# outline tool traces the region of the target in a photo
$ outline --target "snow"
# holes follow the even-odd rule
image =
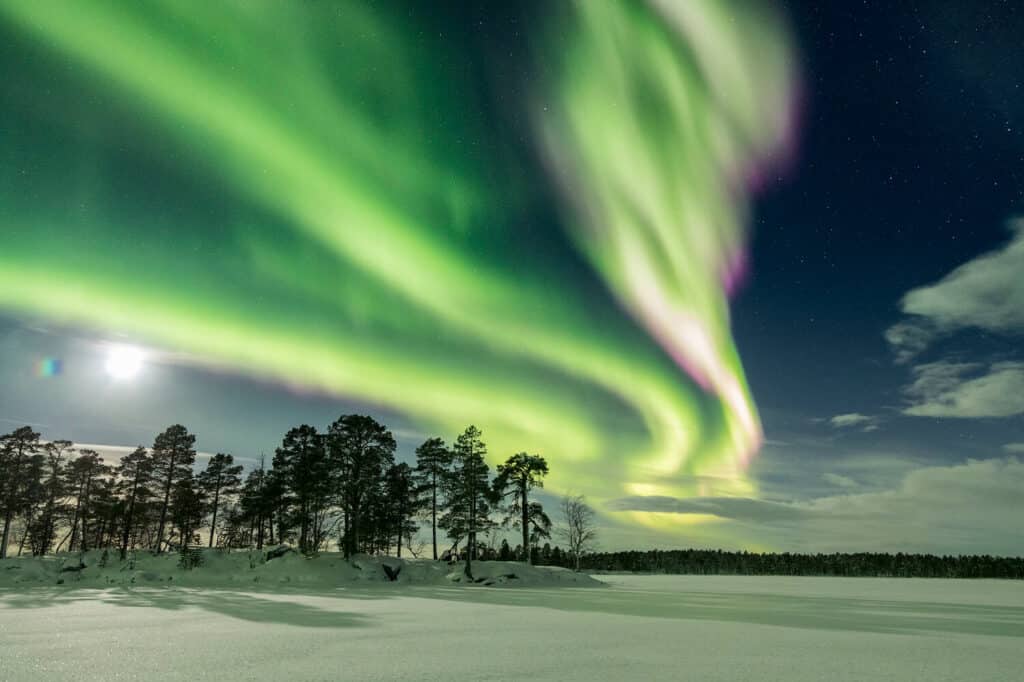
[[[314,564],[295,557],[275,568],[293,580],[198,587],[169,582],[83,588],[87,576],[73,586],[23,582],[0,589],[0,679],[158,679],[431,680],[817,680],[1016,680],[1024,663],[1024,585],[1016,582],[945,580],[601,575],[607,588],[579,588],[549,577],[543,586],[521,584],[514,589],[452,583],[429,568],[409,568],[409,580],[396,583],[368,579],[327,586],[323,578],[300,580]],[[480,564],[480,574],[494,575],[512,568],[528,575],[528,566]],[[381,560],[367,558],[361,572],[372,569]]]
[[[198,550],[202,557],[201,565],[191,570],[181,569],[179,554],[170,553],[157,556],[147,552],[134,553],[123,563],[116,551],[93,550],[85,553],[42,557],[18,557],[0,561],[0,587],[34,585],[63,585],[69,587],[145,586],[227,587],[232,586],[302,586],[326,588],[365,584],[392,583],[383,567],[388,566],[399,585],[469,585],[461,563],[451,565],[441,562],[360,555],[349,560],[337,553],[325,553],[309,559],[282,546],[283,556],[267,561],[265,552]],[[473,562],[473,586],[565,586],[596,587],[604,584],[587,575],[556,567],[534,567],[515,562]]]

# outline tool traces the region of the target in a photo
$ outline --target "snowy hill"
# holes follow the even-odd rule
[[[537,567],[514,562],[480,561],[473,564],[474,582],[464,577],[462,564],[455,565],[427,560],[359,555],[347,560],[339,553],[326,553],[309,559],[283,547],[281,556],[269,559],[275,552],[245,551],[193,550],[199,565],[189,570],[182,567],[180,554],[173,553],[155,556],[147,552],[137,552],[122,563],[116,551],[94,550],[81,554],[66,554],[44,557],[17,557],[0,560],[0,588],[34,585],[60,585],[95,588],[116,585],[158,586],[162,585],[203,586],[282,585],[328,588],[370,583],[389,584],[501,586],[554,586],[589,587],[604,585],[588,575],[556,567]]]

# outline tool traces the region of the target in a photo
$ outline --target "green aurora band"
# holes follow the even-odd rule
[[[541,452],[553,463],[550,489],[583,491],[600,506],[626,495],[753,494],[744,470],[762,441],[759,422],[730,333],[727,292],[745,259],[746,189],[764,164],[789,143],[793,96],[788,39],[777,19],[741,2],[569,2],[538,23],[530,53],[540,75],[508,108],[522,110],[537,143],[534,158],[507,142],[508,126],[491,109],[466,47],[371,3],[41,1],[0,0],[5,127],[0,195],[0,310],[129,337],[193,355],[212,365],[397,411],[429,431],[451,437],[471,421],[483,428],[494,461],[520,450]],[[659,528],[682,521],[665,513],[607,512]],[[547,184],[557,188],[561,212],[545,216]]]

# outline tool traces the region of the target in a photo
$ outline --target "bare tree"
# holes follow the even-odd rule
[[[558,536],[566,542],[574,563],[574,570],[579,571],[582,554],[594,550],[597,536],[594,510],[587,504],[584,495],[568,495],[562,498],[560,506],[565,525],[557,530]]]

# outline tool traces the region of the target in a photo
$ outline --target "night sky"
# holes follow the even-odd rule
[[[734,4],[651,2],[647,4],[447,3],[224,5],[0,2],[0,417],[0,431],[33,423],[45,436],[102,446],[110,458],[179,421],[195,433],[202,452],[229,452],[250,465],[300,422],[323,427],[344,412],[368,412],[393,427],[403,459],[430,434],[451,440],[470,422],[483,428],[492,466],[519,449],[544,454],[553,466],[545,501],[567,490],[586,494],[602,513],[604,548],[696,546],[769,550],[1021,553],[1024,479],[1024,228],[1020,228],[1024,161],[1024,12],[1004,2]],[[139,373],[120,378],[107,365],[119,346],[141,349]]]

